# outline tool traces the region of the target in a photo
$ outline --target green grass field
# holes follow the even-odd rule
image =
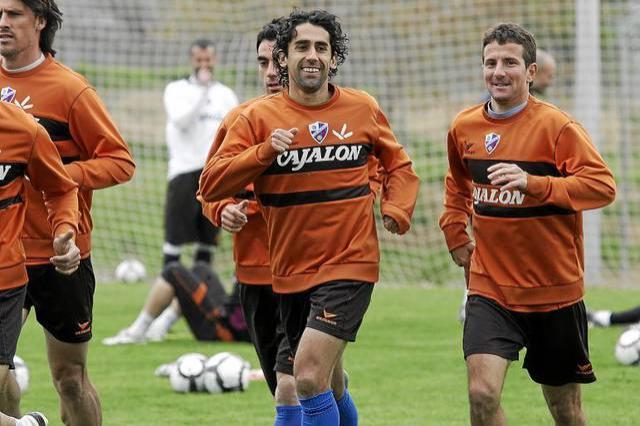
[[[376,290],[356,344],[348,346],[345,363],[351,379],[350,388],[360,413],[360,424],[364,426],[382,425],[464,425],[469,423],[464,362],[461,355],[461,327],[456,318],[461,289],[380,288]],[[101,395],[105,425],[149,426],[154,425],[272,425],[273,411],[270,395],[264,383],[252,383],[247,392],[228,394],[176,394],[170,388],[168,380],[154,377],[152,372],[159,364],[171,361],[183,353],[195,351],[210,355],[222,351],[233,351],[245,357],[255,366],[258,362],[249,344],[207,344],[195,342],[181,320],[166,342],[122,347],[105,347],[100,342],[103,337],[111,335],[134,319],[148,291],[148,285],[99,285],[96,295],[94,337],[90,352],[90,374]],[[640,380],[640,368],[619,366],[614,360],[612,352],[621,328],[591,330],[592,359],[599,380],[594,384],[584,387],[584,405],[591,425],[637,425],[640,418],[640,407],[637,397]],[[30,318],[20,339],[18,354],[26,360],[31,372],[30,388],[23,398],[23,411],[38,409],[47,414],[51,425],[59,425],[57,399],[49,377],[41,331],[34,318]],[[503,403],[511,425],[551,425],[540,391],[516,362],[510,369],[504,391]],[[627,308],[640,300],[640,291],[598,289],[589,289],[588,302],[593,307]]]

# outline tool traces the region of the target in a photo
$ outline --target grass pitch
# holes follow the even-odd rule
[[[461,353],[461,327],[455,318],[462,290],[449,288],[420,289],[378,287],[374,292],[373,299],[356,343],[347,348],[345,365],[350,375],[350,390],[358,407],[361,425],[396,425],[417,426],[469,425],[466,391],[466,372]],[[167,425],[273,425],[273,407],[266,384],[253,382],[247,392],[215,395],[201,394],[176,394],[170,388],[168,380],[154,377],[152,372],[159,364],[169,362],[186,352],[200,352],[210,355],[222,351],[232,351],[246,358],[256,367],[258,362],[249,344],[198,343],[192,339],[184,321],[180,320],[166,342],[107,348],[100,343],[101,339],[128,325],[136,316],[148,292],[148,285],[98,285],[96,294],[94,336],[90,349],[90,375],[101,396],[105,426],[116,425],[146,426]],[[635,425],[640,417],[640,405],[636,399],[640,376],[640,368],[619,366],[613,358],[614,344],[622,329],[591,329],[590,345],[598,382],[583,387],[583,400],[589,423],[595,425]],[[41,410],[49,417],[51,426],[62,424],[58,417],[57,398],[49,376],[42,334],[33,314],[24,329],[19,343],[18,354],[25,359],[31,374],[30,388],[23,397],[22,411]],[[519,361],[510,367],[503,395],[503,405],[511,425],[553,425],[538,386],[530,381]],[[594,308],[626,309],[640,301],[640,291],[596,289],[588,289],[587,302]]]

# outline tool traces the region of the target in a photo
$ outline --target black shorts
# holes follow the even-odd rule
[[[293,376],[293,354],[286,339],[280,318],[279,301],[280,297],[273,292],[271,285],[249,285],[238,283],[241,303],[251,339],[254,345],[264,375],[273,396],[277,387],[276,371]]]
[[[312,328],[343,340],[354,342],[366,311],[369,305],[373,289],[373,283],[349,280],[337,280],[321,284],[302,293],[280,294],[281,316],[287,339],[294,353],[306,327]]]
[[[493,354],[512,361],[518,360],[518,353],[523,347],[527,348],[523,366],[535,382],[546,385],[559,386],[571,383],[590,383],[596,380],[589,358],[586,311],[583,301],[564,308],[548,312],[521,313],[508,310],[491,299],[475,295],[468,297],[463,337],[463,348],[465,358],[473,354]]]
[[[26,286],[22,286],[5,290],[0,290],[0,365],[8,365],[11,369],[15,368],[13,363],[13,359],[16,353],[16,349],[18,340],[22,326],[22,306],[23,308],[26,292]]]
[[[202,206],[196,198],[199,182],[199,178],[202,170],[195,171],[178,175],[169,181],[166,195],[165,212],[165,241],[176,246],[195,242],[210,245],[216,245],[219,231],[202,213]]]
[[[56,271],[52,264],[27,266],[29,281],[27,287],[27,295],[24,305],[26,309],[35,308],[37,320],[46,330],[58,340],[67,343],[79,343],[89,341],[92,337],[92,316],[93,300],[95,289],[95,279],[90,258],[81,259],[78,269],[72,275],[65,275]]]
[[[202,341],[250,341],[248,330],[239,304],[230,302],[219,278],[206,262],[196,262],[190,271],[178,262],[171,262],[162,270],[162,276],[174,289],[183,314],[195,338]]]

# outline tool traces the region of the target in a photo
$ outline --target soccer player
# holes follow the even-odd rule
[[[219,278],[207,262],[197,261],[190,270],[179,262],[171,262],[164,267],[160,277],[156,280],[140,313],[132,324],[115,335],[104,339],[102,343],[108,346],[137,343],[142,343],[146,341],[162,340],[164,333],[159,340],[148,333],[155,322],[151,323],[144,321],[144,317],[157,318],[172,303],[179,303],[178,308],[183,314],[195,338],[201,341],[249,341],[248,331],[236,295],[227,295]]]
[[[52,46],[55,33],[62,23],[62,15],[54,0],[0,0],[0,53],[2,60],[0,71],[0,83],[2,100],[15,103],[37,118],[53,140],[67,172],[78,186],[79,230],[75,240],[81,253],[81,261],[77,271],[70,275],[59,274],[49,260],[52,255],[52,230],[46,219],[47,213],[41,193],[26,182],[26,199],[29,205],[22,237],[27,259],[28,284],[25,309],[34,308],[37,319],[44,329],[49,364],[54,386],[60,397],[61,416],[65,424],[89,426],[101,424],[101,412],[99,398],[87,374],[87,352],[92,329],[92,310],[95,281],[90,258],[92,221],[90,212],[93,190],[109,187],[130,180],[135,168],[130,152],[96,92],[82,76],[74,72],[54,59],[55,51]]]
[[[618,325],[626,325],[637,324],[640,328],[640,306],[636,306],[636,307],[623,311],[614,312],[609,310],[600,310],[587,312],[588,319],[595,327],[608,327]]]
[[[203,215],[200,203],[196,199],[199,177],[202,171],[211,142],[224,116],[239,103],[232,89],[214,79],[214,69],[216,62],[215,47],[211,41],[203,39],[193,41],[189,49],[193,71],[189,77],[170,82],[166,87],[164,94],[164,104],[167,116],[166,135],[169,156],[168,173],[168,183],[165,208],[165,241],[163,247],[163,265],[179,260],[183,244],[196,242],[195,261],[211,262],[213,248],[216,243],[219,229],[214,227]]]
[[[265,378],[276,404],[276,413],[275,426],[298,426],[301,422],[301,409],[297,399],[293,374],[293,354],[285,337],[281,322],[278,296],[273,292],[269,260],[267,228],[254,195],[253,183],[249,185],[232,198],[210,203],[203,202],[203,213],[216,225],[233,234],[233,246],[240,300],[246,322]],[[273,58],[273,50],[277,35],[279,19],[276,19],[263,27],[257,36],[256,47],[257,51],[258,73],[263,85],[265,96],[282,92],[277,67]],[[219,128],[208,156],[208,162],[219,148],[229,129],[241,112],[251,104],[263,98],[256,98],[248,101],[235,108],[226,116]]]
[[[0,317],[0,425],[35,426],[47,424],[47,419],[39,412],[30,413],[19,419],[15,418],[19,416],[20,391],[15,378],[8,370],[14,368],[13,359],[22,324],[22,310],[26,292],[27,274],[24,263],[24,250],[20,238],[27,208],[27,185],[41,192],[46,214],[45,218],[52,232],[50,265],[60,274],[66,276],[77,270],[80,260],[80,251],[74,242],[77,234],[78,212],[77,186],[68,175],[53,144],[44,128],[38,125],[34,119],[16,106],[0,101],[0,132],[3,143],[0,155],[0,220],[3,224],[0,233],[0,298],[2,307]]]
[[[500,404],[502,387],[508,367],[523,347],[527,348],[524,364],[534,382],[540,383],[551,414],[558,425],[583,425],[586,421],[581,407],[580,384],[595,381],[588,353],[587,322],[584,304],[582,210],[602,207],[612,202],[615,195],[615,184],[611,173],[580,124],[554,106],[530,96],[529,86],[536,76],[536,43],[531,33],[516,24],[500,24],[485,33],[482,52],[484,81],[491,96],[490,101],[462,111],[454,120],[448,134],[449,170],[445,180],[445,210],[439,222],[455,264],[469,269],[469,292],[463,336],[463,347],[467,368],[471,421],[472,425],[503,425],[506,420]],[[465,231],[471,216],[473,224],[474,242]]]
[[[334,375],[348,341],[354,342],[379,274],[379,253],[373,210],[374,195],[370,187],[368,157],[375,154],[387,174],[382,196],[382,214],[386,229],[393,233],[403,234],[408,231],[419,185],[409,157],[395,138],[383,113],[374,99],[364,92],[329,84],[329,77],[335,75],[346,57],[348,40],[336,16],[327,12],[295,10],[283,23],[273,51],[285,91],[253,103],[243,110],[229,130],[220,149],[207,164],[201,178],[200,189],[203,199],[208,202],[222,199],[237,193],[252,181],[260,208],[266,220],[273,288],[280,295],[280,308],[286,337],[295,353],[294,376],[305,425],[357,425],[357,411],[341,380],[342,372]],[[344,406],[340,412],[336,399]]]
[[[530,87],[530,92],[537,97],[544,97],[547,89],[553,84],[557,67],[554,57],[548,52],[542,49],[537,49],[536,54],[536,58],[537,70],[536,75]]]

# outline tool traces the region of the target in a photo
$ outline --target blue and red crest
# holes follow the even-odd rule
[[[16,90],[8,86],[7,87],[3,87],[0,92],[0,101],[12,103],[15,98],[16,94]]]
[[[490,133],[485,136],[485,147],[488,154],[492,154],[494,152],[498,145],[500,141],[500,135],[495,133]]]
[[[318,144],[322,143],[328,134],[329,128],[329,124],[317,121],[308,125],[309,130],[312,137]]]

